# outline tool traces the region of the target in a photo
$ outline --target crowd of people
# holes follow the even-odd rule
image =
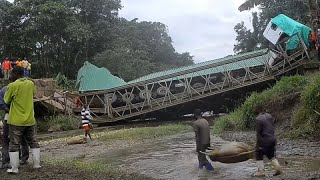
[[[40,163],[40,148],[36,137],[36,133],[34,111],[33,99],[35,91],[35,86],[33,82],[26,77],[26,72],[24,67],[16,64],[13,68],[6,71],[7,75],[10,74],[10,79],[12,82],[7,86],[3,87],[0,91],[0,108],[5,111],[4,121],[3,121],[2,148],[2,168],[8,168],[7,172],[16,174],[20,165],[26,164],[29,157],[29,146],[31,150],[33,162],[33,168],[37,169],[41,168]]]
[[[31,75],[31,62],[27,60],[26,56],[23,60],[20,58],[19,58],[16,60],[9,60],[9,58],[5,58],[1,63],[0,61],[1,72],[1,76],[6,79],[9,79],[10,77],[10,73],[13,68],[17,66],[23,68],[24,73],[24,77],[30,77]]]

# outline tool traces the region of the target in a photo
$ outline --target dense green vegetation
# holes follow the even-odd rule
[[[301,97],[301,105],[299,109],[297,110],[293,116],[293,124],[294,130],[289,134],[293,137],[308,137],[313,136],[318,137],[318,136],[320,132],[320,113],[319,115],[320,109],[320,75],[318,74],[315,76],[310,78],[310,82],[307,85],[302,92]]]
[[[288,134],[292,137],[301,137],[319,134],[320,121],[320,114],[316,114],[319,110],[320,106],[320,75],[316,74],[308,77],[297,75],[295,76],[285,77],[278,81],[275,86],[260,93],[252,93],[241,106],[231,113],[220,118],[214,126],[214,133],[222,133],[223,131],[238,130],[253,130],[255,127],[255,117],[254,110],[259,105],[263,105],[267,111],[271,104],[280,102],[284,97],[294,93],[300,93],[300,105],[298,110],[290,117],[286,117],[289,119],[282,119],[282,121],[289,121],[288,123],[292,123],[292,131]],[[290,122],[291,118],[293,122]],[[293,104],[291,108],[293,108]]]
[[[63,131],[79,129],[79,128],[81,124],[80,117],[79,119],[71,115],[67,115],[57,114],[59,115],[55,115],[47,117],[41,120],[37,120],[37,123],[38,131],[42,132],[55,131]]]
[[[0,58],[19,58],[27,57],[32,63],[32,73],[34,77],[53,77],[60,72],[73,80],[78,70],[85,61],[91,61],[100,66],[104,66],[111,70],[112,73],[120,76],[126,80],[130,80],[149,73],[165,69],[191,64],[193,63],[192,57],[187,53],[177,53],[172,45],[172,38],[168,35],[166,25],[159,22],[148,22],[135,20],[128,20],[118,16],[118,12],[122,8],[120,0],[15,0],[13,4],[5,0],[0,0]]]

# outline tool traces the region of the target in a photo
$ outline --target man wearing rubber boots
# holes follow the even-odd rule
[[[258,169],[258,171],[253,175],[257,177],[261,177],[265,176],[263,159],[264,155],[270,160],[272,165],[276,172],[275,172],[274,176],[282,174],[282,171],[278,161],[275,156],[276,147],[275,128],[274,121],[276,120],[268,113],[263,112],[263,108],[261,105],[256,108],[256,114],[259,114],[256,118],[256,134],[257,138],[256,147],[256,157]]]
[[[26,140],[31,149],[33,161],[33,167],[37,169],[37,168],[41,168],[40,163],[40,148],[36,138],[36,132],[35,123],[33,102],[33,98],[35,91],[35,87],[33,82],[24,77],[24,71],[22,67],[15,66],[11,73],[11,77],[13,82],[8,85],[7,90],[4,96],[4,100],[6,104],[10,104],[9,119],[8,118],[10,142],[9,146],[10,152],[9,151],[11,169],[6,170],[9,173],[18,173],[19,161],[19,149],[21,144],[22,138],[26,138]]]
[[[0,108],[5,111],[5,114],[3,124],[2,146],[2,164],[1,168],[8,168],[10,167],[9,146],[9,126],[7,122],[8,121],[9,107],[4,102],[3,98],[7,88],[7,85],[0,90]],[[21,156],[20,165],[22,165],[27,164],[27,163],[29,156],[29,147],[24,137],[22,140]]]
[[[210,147],[210,129],[209,124],[206,120],[202,118],[200,109],[196,109],[194,112],[194,116],[196,119],[193,123],[193,129],[195,133],[196,143],[196,150],[198,153],[199,169],[203,169],[204,165],[208,171],[213,171],[214,169],[210,162],[207,160],[206,156],[202,153],[200,152],[205,152],[208,147]]]

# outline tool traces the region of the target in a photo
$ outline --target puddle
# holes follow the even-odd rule
[[[110,164],[129,169],[152,177],[158,179],[175,179],[179,180],[192,179],[205,179],[209,180],[218,179],[223,179],[227,180],[232,179],[252,179],[251,175],[256,171],[256,166],[255,161],[251,160],[245,162],[232,164],[226,164],[215,162],[213,163],[215,170],[210,173],[205,170],[199,171],[197,165],[198,164],[197,157],[195,150],[194,133],[187,133],[159,140],[149,144],[142,145],[120,150],[108,151],[108,153],[103,154],[98,158],[101,162]],[[312,159],[297,159],[279,158],[279,160],[284,169],[285,173],[296,173],[310,171],[320,171],[320,160]],[[218,147],[227,142],[218,137],[212,137],[211,139],[213,147]],[[273,172],[269,163],[267,163],[266,168],[269,177],[272,177]]]

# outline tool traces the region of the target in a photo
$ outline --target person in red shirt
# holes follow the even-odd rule
[[[317,36],[315,32],[313,30],[310,34],[310,42],[311,40],[310,45],[310,49],[312,50],[316,49],[317,41]]]
[[[2,67],[4,74],[4,78],[8,80],[10,77],[10,72],[12,68],[11,63],[8,59],[9,58],[6,58],[3,63],[2,66]]]

